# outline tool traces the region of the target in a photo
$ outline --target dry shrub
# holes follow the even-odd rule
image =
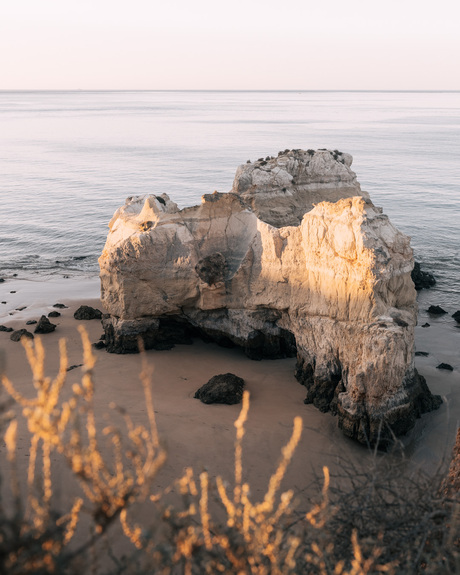
[[[64,340],[60,342],[60,369],[54,381],[44,375],[44,350],[40,339],[22,341],[32,370],[36,397],[26,399],[6,376],[2,377],[3,387],[21,409],[30,437],[30,456],[27,478],[19,477],[16,457],[18,421],[7,405],[3,409],[3,422],[10,481],[0,487],[0,574],[82,573],[82,564],[93,565],[93,572],[99,571],[93,555],[103,552],[113,560],[106,573],[214,574],[289,575],[297,574],[358,575],[377,573],[459,573],[459,495],[440,491],[440,477],[409,476],[380,458],[369,472],[343,465],[343,475],[330,478],[328,468],[324,468],[317,501],[308,510],[300,511],[302,500],[291,490],[280,493],[281,482],[301,436],[302,420],[295,417],[292,434],[269,481],[267,490],[261,501],[252,501],[250,487],[243,479],[242,446],[249,406],[249,393],[244,394],[241,412],[235,423],[235,469],[231,487],[220,476],[212,483],[206,471],[196,477],[191,468],[161,493],[153,493],[152,481],[167,457],[157,434],[151,391],[151,373],[143,356],[142,382],[149,421],[147,426],[135,425],[127,413],[117,408],[126,425],[123,432],[115,425],[107,425],[99,438],[93,405],[95,360],[86,332],[80,328],[84,351],[84,365],[81,383],[62,393],[66,382],[67,356]],[[64,459],[81,492],[61,511],[53,487],[52,458],[56,455]],[[118,525],[133,547],[128,558],[114,552],[119,543],[112,527]],[[136,505],[152,506],[152,525],[138,525]],[[110,444],[110,455],[102,456],[101,441]],[[2,463],[2,482],[6,467]]]

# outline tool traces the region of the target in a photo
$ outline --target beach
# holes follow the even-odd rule
[[[243,445],[244,472],[254,498],[265,493],[269,478],[275,469],[282,447],[289,441],[294,417],[301,416],[303,423],[302,437],[281,488],[291,488],[307,497],[317,492],[323,466],[328,466],[333,474],[339,473],[344,465],[371,466],[374,456],[372,451],[343,436],[337,427],[337,418],[304,404],[305,390],[294,377],[295,359],[251,361],[238,349],[227,349],[195,339],[193,345],[178,345],[170,351],[146,351],[147,362],[153,367],[152,388],[159,435],[168,452],[166,464],[155,479],[155,488],[164,488],[181,475],[186,467],[193,467],[197,474],[206,469],[211,477],[221,476],[231,481],[234,471],[234,423],[240,411],[240,405],[205,405],[193,397],[196,390],[216,374],[231,372],[243,378],[250,395],[250,410]],[[416,357],[416,367],[426,378],[431,391],[444,397],[441,408],[422,417],[411,432],[401,439],[404,445],[404,457],[409,470],[421,469],[432,474],[449,459],[460,417],[460,379],[458,355],[460,332],[452,318],[429,318],[430,328],[421,328],[427,317],[423,310],[436,293],[427,291],[420,295],[420,316],[416,334],[416,349],[430,353],[427,357]],[[99,320],[76,321],[72,315],[80,305],[89,305],[103,310],[99,298],[99,279],[56,279],[45,281],[34,281],[11,278],[0,284],[0,309],[0,325],[33,331],[34,325],[26,326],[26,321],[48,314],[56,303],[67,305],[58,317],[49,319],[58,326],[53,333],[41,335],[46,351],[46,375],[55,376],[59,363],[58,345],[61,338],[66,338],[70,365],[82,365],[82,346],[77,327],[83,324],[94,344],[103,333]],[[145,421],[146,413],[144,394],[138,375],[141,369],[140,355],[117,355],[94,349],[97,360],[95,368],[95,404],[99,433],[106,424],[104,417],[113,402],[127,411],[135,422]],[[0,332],[0,347],[6,359],[5,372],[17,389],[27,397],[33,396],[32,380],[22,344],[10,341],[10,333]],[[81,367],[68,371],[67,388],[81,379]],[[435,368],[441,362],[450,363],[455,368],[452,372]],[[19,454],[25,469],[28,454],[25,448]]]

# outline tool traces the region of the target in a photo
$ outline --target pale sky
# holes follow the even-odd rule
[[[92,0],[2,0],[0,7],[0,89],[281,89],[318,90],[323,89],[460,90],[460,0]]]

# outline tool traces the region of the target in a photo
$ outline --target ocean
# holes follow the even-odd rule
[[[181,207],[198,203],[202,194],[230,190],[237,165],[290,148],[337,149],[352,154],[359,182],[401,231],[411,236],[416,258],[438,280],[433,302],[454,311],[460,307],[460,92],[389,92],[203,91],[92,91],[2,92],[0,98],[0,278],[47,279],[61,277],[95,277],[98,273],[97,259],[103,247],[112,215],[128,196],[165,192]]]

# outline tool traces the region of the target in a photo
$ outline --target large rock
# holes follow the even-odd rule
[[[227,373],[214,376],[205,384],[196,391],[194,397],[206,404],[218,403],[231,405],[240,403],[242,399],[244,387],[245,384],[243,379],[231,373]]]
[[[349,167],[352,156],[327,151],[311,152],[295,151],[239,168],[232,193],[203,195],[201,205],[179,210],[167,195],[129,198],[111,219],[109,236],[100,259],[102,300],[109,313],[103,320],[108,351],[122,353],[138,351],[137,339],[141,335],[147,348],[165,349],[178,342],[187,343],[196,335],[227,345],[240,345],[252,359],[297,356],[296,378],[307,388],[306,402],[336,414],[344,433],[365,443],[387,442],[410,429],[419,415],[438,406],[441,398],[432,396],[423,378],[414,369],[414,329],[417,313],[416,294],[411,277],[413,258],[408,237],[399,232],[361,189]],[[286,179],[292,182],[288,193],[283,190]],[[265,173],[263,187],[257,171]],[[328,200],[311,206],[323,196]],[[295,178],[295,185],[285,173]]]
[[[83,320],[102,319],[102,312],[99,310],[90,306],[85,305],[81,305],[74,313],[74,318],[78,320]]]
[[[34,333],[41,334],[45,334],[53,332],[56,328],[56,324],[51,323],[48,318],[44,315],[42,315],[35,328]]]

